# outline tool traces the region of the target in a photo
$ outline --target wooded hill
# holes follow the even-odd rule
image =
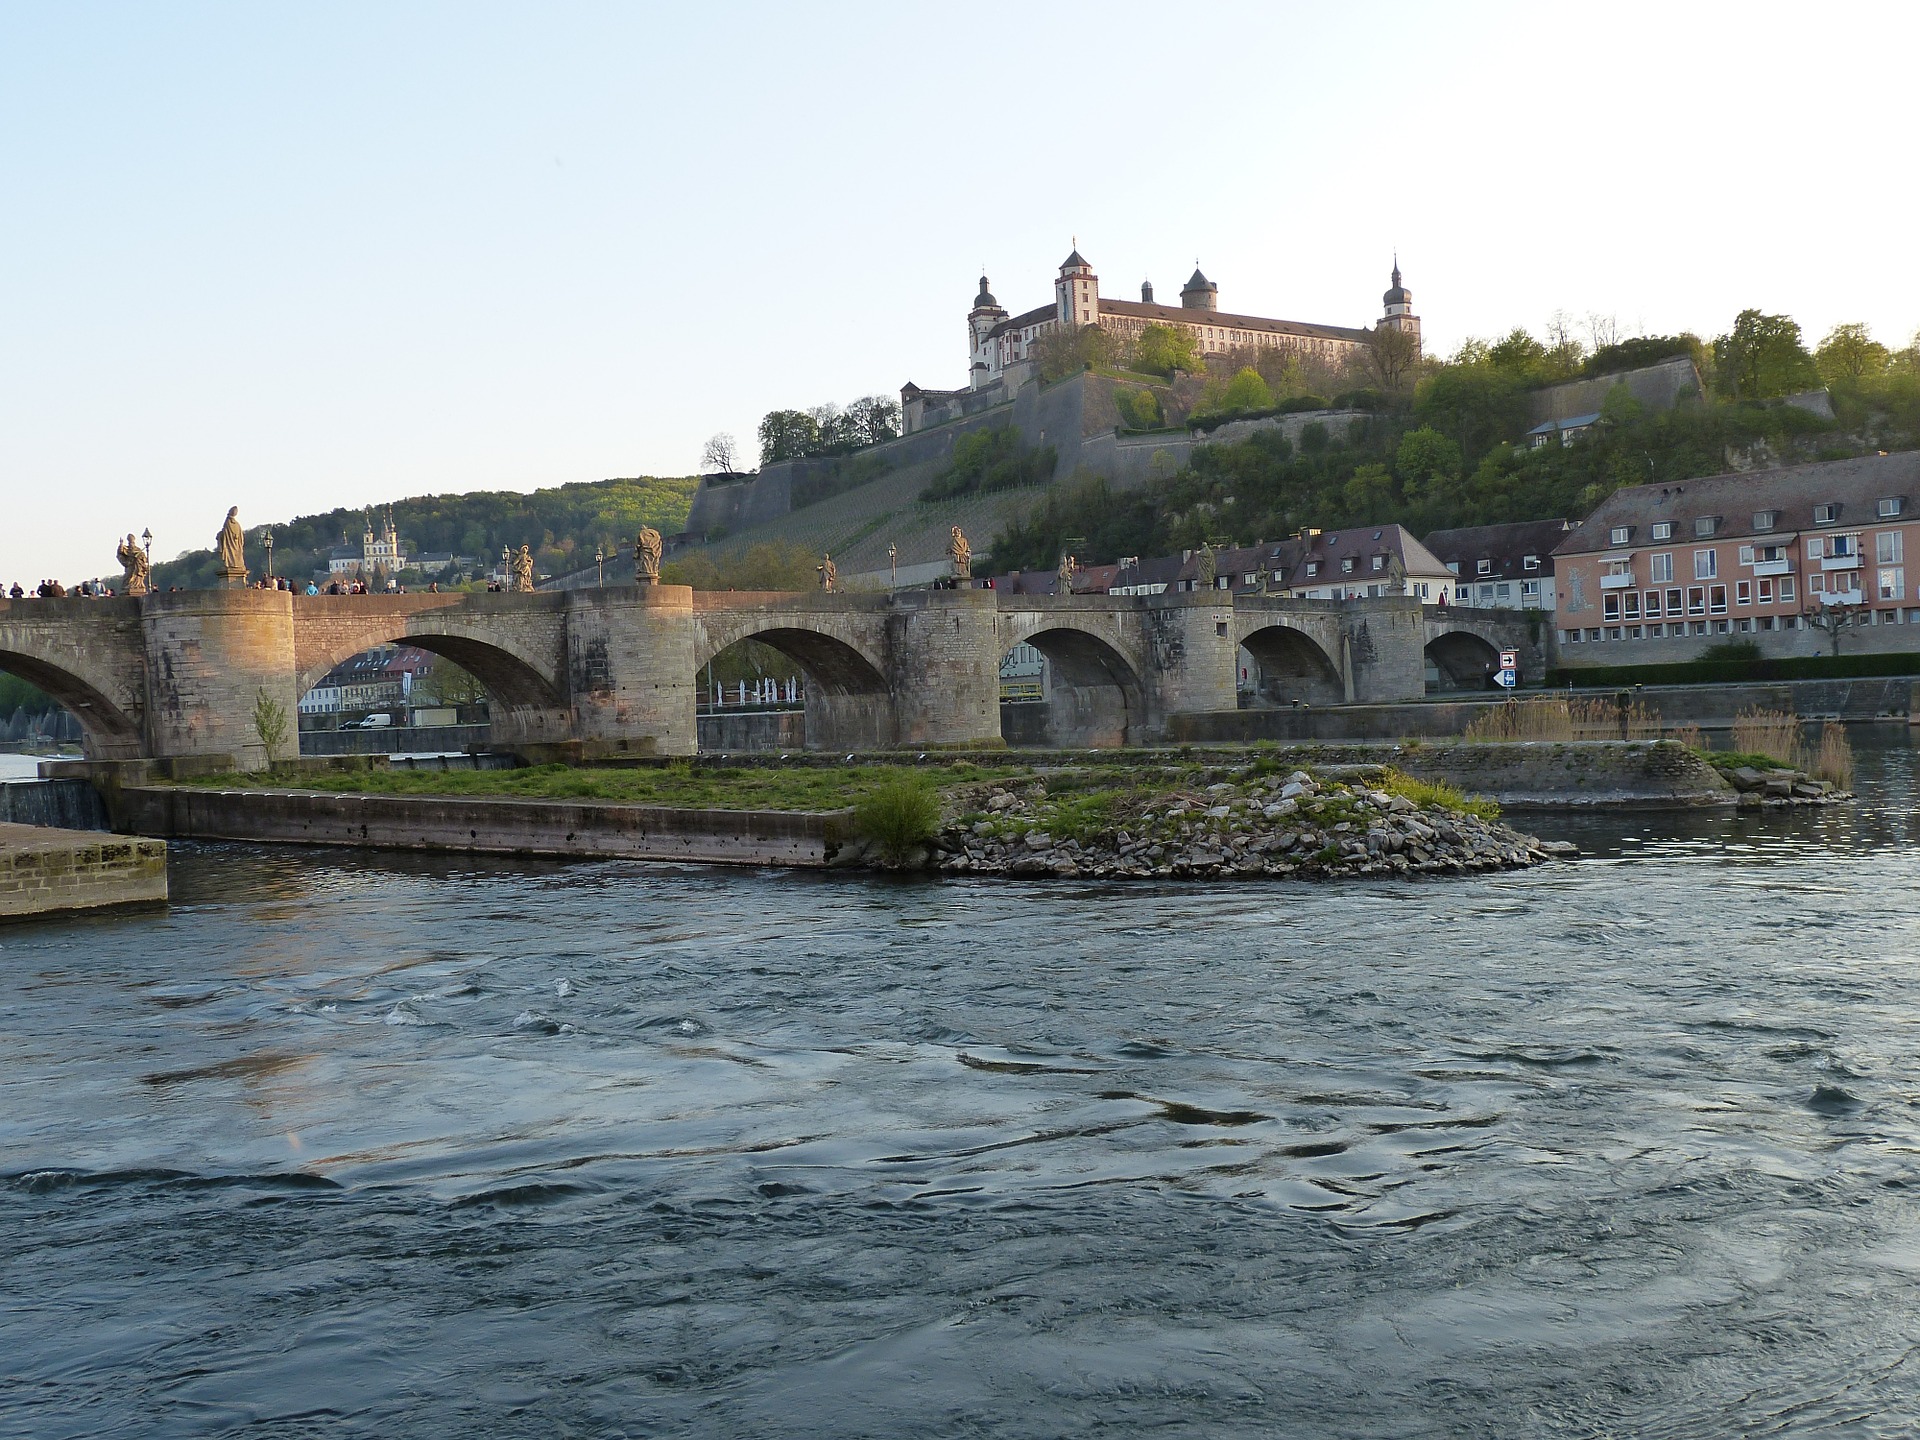
[[[483,571],[497,561],[503,547],[532,546],[539,574],[557,574],[591,564],[597,544],[612,554],[616,541],[630,541],[643,524],[672,535],[683,528],[699,477],[644,477],[573,483],[524,493],[484,491],[408,498],[390,504],[396,529],[409,554],[444,552],[476,559]],[[329,552],[343,542],[357,548],[367,524],[367,510],[341,508],[273,525],[275,573],[302,581],[326,565]],[[156,586],[204,587],[217,579],[209,529],[209,548],[192,551],[153,567]],[[257,577],[264,569],[263,526],[248,525],[248,560]],[[388,507],[383,505],[372,512],[381,524]]]

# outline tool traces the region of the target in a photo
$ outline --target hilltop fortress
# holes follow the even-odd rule
[[[1033,378],[1033,348],[1043,336],[1063,330],[1096,326],[1123,342],[1135,341],[1150,324],[1188,331],[1203,358],[1264,350],[1285,352],[1336,367],[1360,360],[1379,328],[1405,331],[1419,344],[1421,326],[1395,260],[1382,317],[1375,328],[1358,328],[1221,312],[1218,286],[1197,268],[1181,291],[1179,306],[1156,303],[1151,282],[1143,282],[1139,302],[1101,296],[1098,276],[1076,247],[1058,269],[1052,302],[1011,317],[992,293],[985,274],[967,318],[969,341],[968,386],[959,390],[928,390],[909,382],[901,391],[904,430],[909,433],[1001,403]]]
[[[902,388],[902,436],[852,453],[777,460],[752,473],[703,476],[685,531],[669,543],[674,551],[705,545],[736,552],[762,540],[792,543],[832,555],[849,583],[917,584],[948,574],[945,546],[951,525],[961,525],[984,561],[996,533],[1037,498],[1037,487],[1076,474],[1098,475],[1121,487],[1139,485],[1185,466],[1195,448],[1270,429],[1297,442],[1306,426],[1343,427],[1366,417],[1359,410],[1288,410],[1189,423],[1209,388],[1235,366],[1296,357],[1310,373],[1330,380],[1348,371],[1363,375],[1383,334],[1401,332],[1417,355],[1422,326],[1395,260],[1380,319],[1370,326],[1346,326],[1245,315],[1220,309],[1220,288],[1196,268],[1176,305],[1156,303],[1151,284],[1142,284],[1140,301],[1105,298],[1093,268],[1076,247],[1058,269],[1052,303],[1013,315],[1000,305],[984,275],[966,318],[968,382],[957,390],[928,390],[910,382]],[[1153,374],[1121,369],[1076,368],[1056,379],[1042,380],[1042,353],[1059,335],[1096,327],[1124,345],[1138,341],[1150,325],[1190,334],[1201,365],[1196,373]],[[925,492],[946,470],[961,442],[987,431],[1007,431],[1022,452],[1048,458],[1051,472],[1021,489],[991,487],[931,499]],[[1137,429],[1120,402],[1149,394],[1163,422]]]

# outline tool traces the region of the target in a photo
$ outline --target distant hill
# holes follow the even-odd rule
[[[672,535],[684,527],[698,476],[621,478],[568,484],[526,493],[483,491],[396,500],[390,506],[398,533],[409,554],[450,553],[491,565],[505,547],[532,546],[540,573],[559,573],[591,563],[596,546],[631,539],[643,524]],[[342,508],[273,525],[275,574],[301,579],[325,566],[329,551],[343,542],[357,546],[366,525],[366,510]],[[212,585],[216,576],[210,523],[207,549],[192,551],[153,567],[156,586],[191,588]],[[241,511],[248,528],[248,565],[257,575],[265,569],[260,517]]]

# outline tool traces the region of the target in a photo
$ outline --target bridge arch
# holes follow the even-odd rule
[[[1347,699],[1340,667],[1319,641],[1305,631],[1289,624],[1271,623],[1248,632],[1239,645],[1252,659],[1254,672],[1241,687],[1243,694],[1251,692],[1254,705],[1269,706],[1299,703],[1314,705],[1337,705]]]
[[[1425,646],[1425,657],[1432,670],[1428,683],[1433,689],[1478,691],[1489,688],[1491,678],[1498,665],[1499,647],[1485,637],[1466,627],[1458,627],[1431,634]]]
[[[1109,748],[1143,741],[1148,720],[1146,692],[1138,669],[1109,638],[1072,624],[1053,622],[1045,615],[1013,629],[1009,655],[1019,643],[1031,646],[1045,659],[1044,701],[1029,704],[1002,704],[1002,733],[1009,743],[1068,748]],[[1033,717],[1024,712],[1044,704],[1044,713]]]
[[[75,717],[82,730],[86,753],[90,759],[135,758],[142,754],[143,728],[131,704],[138,696],[132,692],[115,701],[101,685],[41,655],[0,645],[0,671],[18,677],[44,692]]]
[[[555,684],[529,661],[498,644],[453,632],[415,632],[403,624],[386,626],[331,642],[324,650],[303,650],[296,692],[303,696],[337,665],[380,644],[406,644],[446,658],[473,676],[490,697],[509,709],[555,709],[566,705]]]
[[[853,640],[811,627],[795,617],[785,620],[770,618],[726,628],[705,636],[696,654],[696,675],[733,647],[749,641],[767,646],[798,665],[805,678],[805,743],[808,749],[853,751],[887,748],[897,741],[897,720],[892,695],[881,663]]]

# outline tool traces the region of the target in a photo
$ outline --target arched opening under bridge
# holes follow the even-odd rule
[[[135,758],[142,752],[142,735],[139,720],[95,685],[63,667],[37,656],[0,650],[0,746],[17,753],[50,756],[79,743],[90,759]],[[31,773],[23,764],[21,774]]]
[[[1435,638],[1425,645],[1426,682],[1429,692],[1485,691],[1493,686],[1492,678],[1498,667],[1499,651],[1492,643],[1469,631],[1452,631]]]
[[[1342,704],[1346,698],[1345,687],[1335,660],[1312,636],[1290,626],[1275,624],[1254,631],[1243,640],[1237,658],[1239,703],[1248,708],[1269,708],[1299,704],[1321,706]]]
[[[1085,631],[1063,627],[1038,631],[1014,646],[1000,662],[1001,734],[1009,745],[1060,748],[1106,748],[1141,742],[1145,738],[1146,708],[1144,689],[1133,667],[1110,643]]]
[[[852,644],[826,633],[797,626],[775,626],[735,639],[703,658],[693,681],[699,700],[699,749],[706,752],[805,749],[848,752],[887,748],[896,742],[894,709],[886,681],[876,664]]]

